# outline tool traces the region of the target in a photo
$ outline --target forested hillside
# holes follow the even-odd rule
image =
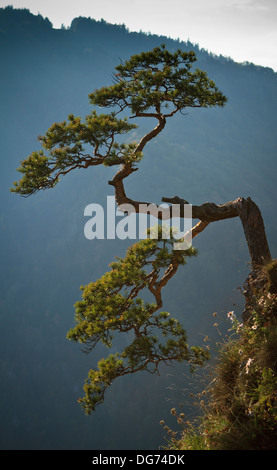
[[[165,43],[169,50],[194,50],[198,58],[197,67],[206,71],[228,98],[228,104],[222,109],[196,109],[174,117],[160,136],[148,146],[138,171],[127,179],[126,188],[130,197],[160,203],[162,197],[177,195],[196,205],[208,201],[218,204],[240,197],[251,197],[259,206],[263,215],[272,256],[276,257],[277,247],[276,204],[276,130],[277,76],[271,69],[249,64],[237,64],[232,59],[214,56],[195,45],[149,34],[131,33],[123,26],[76,17],[69,29],[53,29],[48,19],[33,15],[27,10],[15,10],[10,7],[0,10],[0,51],[1,219],[1,393],[1,410],[2,428],[0,443],[2,449],[154,449],[163,444],[164,432],[158,422],[163,419],[170,423],[170,408],[180,406],[189,414],[193,413],[188,397],[200,385],[190,377],[186,365],[163,369],[160,377],[142,373],[121,379],[111,387],[104,404],[90,417],[85,416],[77,403],[88,368],[93,367],[104,352],[100,347],[90,355],[84,355],[80,348],[66,340],[66,333],[73,326],[74,304],[81,296],[79,287],[102,276],[116,256],[123,256],[129,243],[118,240],[87,240],[84,236],[84,208],[91,203],[106,204],[106,196],[114,194],[108,183],[116,168],[91,168],[70,173],[53,189],[25,199],[9,192],[13,182],[18,179],[17,167],[32,151],[41,149],[36,136],[44,133],[52,123],[65,120],[70,112],[83,117],[91,111],[87,94],[102,86],[111,84],[114,67],[132,55]],[[240,221],[233,219],[210,225],[193,243],[200,253],[180,270],[165,292],[164,308],[182,323],[191,342],[202,344],[204,336],[218,340],[212,312],[218,312],[222,333],[228,328],[226,313],[233,309],[239,318],[244,306],[244,299],[238,290],[243,284],[249,272],[249,256]],[[143,127],[134,131],[133,137],[138,139],[148,125],[137,122]]]

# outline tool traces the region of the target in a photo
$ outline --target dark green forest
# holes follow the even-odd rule
[[[209,53],[197,45],[149,34],[129,32],[125,25],[114,25],[88,18],[75,18],[68,29],[54,29],[48,19],[33,15],[27,10],[18,10],[8,7],[0,10],[0,51],[1,221],[1,294],[0,301],[2,337],[1,346],[1,420],[0,449],[157,449],[165,444],[165,431],[159,424],[162,419],[176,429],[176,419],[169,411],[174,407],[192,417],[196,411],[191,396],[201,385],[201,371],[192,377],[186,364],[162,368],[160,377],[142,373],[122,378],[110,388],[104,402],[92,416],[85,416],[77,403],[87,372],[106,352],[100,345],[89,355],[66,339],[66,333],[73,326],[74,304],[81,298],[80,287],[102,276],[116,256],[123,256],[133,240],[87,240],[84,235],[84,208],[91,203],[106,204],[106,196],[114,193],[107,183],[114,173],[114,168],[89,168],[71,173],[50,191],[43,191],[29,198],[21,198],[10,192],[11,184],[18,179],[18,163],[40,147],[37,136],[44,133],[52,123],[64,120],[71,113],[84,116],[92,110],[87,96],[97,88],[111,83],[114,67],[131,56],[164,44],[173,53],[178,47],[185,51],[193,50],[198,58],[197,67],[207,72],[229,100],[223,109],[191,109],[186,116],[179,115],[169,122],[164,132],[149,144],[139,171],[126,180],[126,189],[130,197],[160,204],[162,197],[178,195],[193,204],[201,204],[206,201],[220,204],[238,197],[250,197],[258,204],[263,216],[272,257],[276,257],[277,247],[276,204],[276,130],[277,76],[271,69],[248,63],[238,64],[231,59]],[[164,293],[164,308],[182,323],[192,344],[201,344],[207,335],[216,343],[229,327],[227,314],[231,309],[239,319],[244,307],[244,298],[240,291],[250,270],[249,255],[240,220],[231,219],[212,224],[192,242],[200,254],[180,269]],[[141,128],[134,130],[132,138],[138,138],[145,130],[140,122]],[[214,327],[213,312],[217,312],[218,329]]]

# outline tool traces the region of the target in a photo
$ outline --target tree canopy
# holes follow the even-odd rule
[[[112,112],[108,114],[98,114],[95,109],[83,120],[79,117],[70,114],[67,121],[53,124],[44,136],[38,136],[44,150],[33,152],[29,157],[22,161],[18,170],[23,176],[20,181],[15,183],[11,191],[26,197],[40,190],[54,187],[59,181],[60,177],[77,168],[85,168],[101,164],[108,166],[124,164],[134,165],[141,160],[143,148],[147,142],[153,138],[164,128],[167,118],[189,107],[223,106],[227,98],[218,90],[213,81],[208,78],[206,73],[200,70],[191,71],[192,64],[196,61],[195,53],[178,50],[172,54],[163,46],[155,48],[151,51],[132,56],[128,61],[116,67],[113,85],[103,87],[88,95],[92,104],[100,107],[113,108]],[[118,137],[129,132],[138,126],[129,120],[135,117],[153,117],[159,120],[158,126],[142,138],[139,143],[120,143],[116,141]],[[128,117],[118,118],[118,113],[127,110],[134,115]]]
[[[162,305],[161,290],[175,273],[180,265],[185,265],[187,257],[196,256],[196,250],[192,248],[184,252],[173,250],[174,236],[166,240],[161,239],[161,228],[158,239],[148,239],[140,241],[128,249],[124,259],[119,259],[110,265],[111,269],[98,280],[82,288],[83,292],[82,300],[76,303],[76,326],[68,332],[67,337],[86,345],[86,351],[91,351],[100,340],[107,347],[112,347],[114,335],[123,333],[128,334],[130,342],[121,353],[112,354],[98,362],[98,370],[90,370],[85,386],[85,397],[79,400],[87,414],[91,412],[97,405],[103,401],[106,388],[118,377],[143,370],[153,373],[158,372],[159,363],[169,364],[175,361],[188,361],[192,369],[197,365],[201,365],[208,356],[208,352],[200,347],[188,347],[186,333],[184,329],[176,319],[172,318],[168,312],[161,311]],[[151,293],[154,298],[152,303],[145,301],[144,296],[145,290]]]

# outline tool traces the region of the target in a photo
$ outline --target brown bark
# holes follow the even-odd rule
[[[253,269],[257,269],[267,263],[271,260],[271,256],[267,241],[263,219],[260,211],[257,205],[249,198],[238,198],[235,200],[218,205],[214,203],[206,202],[199,206],[192,204],[192,218],[201,220],[192,228],[192,237],[196,236],[208,226],[212,222],[236,217],[240,217],[248,247],[252,266]],[[131,163],[123,166],[109,183],[115,187],[115,197],[118,205],[128,204],[132,206],[135,212],[140,213],[140,205],[144,204],[149,205],[147,202],[137,201],[131,199],[126,196],[123,181],[128,176],[136,170]],[[172,198],[163,197],[161,201],[180,205],[180,217],[186,217],[186,212],[183,210],[187,202],[176,196]],[[169,216],[172,217],[172,205],[169,209]],[[159,211],[156,216],[161,219],[162,215]]]
[[[252,267],[256,268],[265,264],[271,261],[271,256],[266,236],[263,219],[260,211],[258,207],[250,198],[244,199],[240,198],[237,205],[238,209],[238,214],[241,220],[251,259]]]

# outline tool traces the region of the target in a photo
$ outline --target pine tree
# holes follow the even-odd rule
[[[23,162],[18,170],[22,173],[22,179],[10,190],[25,197],[55,186],[62,176],[75,169],[99,165],[120,167],[109,184],[114,186],[117,205],[130,204],[136,213],[140,211],[141,203],[126,196],[123,180],[137,169],[147,143],[158,135],[165,127],[168,119],[188,108],[224,106],[227,99],[205,72],[193,67],[196,60],[195,53],[178,50],[173,54],[163,45],[150,51],[135,55],[125,62],[117,66],[112,85],[103,87],[90,94],[89,98],[92,105],[113,110],[107,114],[98,114],[94,109],[84,120],[70,113],[67,121],[53,124],[45,134],[39,138],[43,148],[38,152],[34,152]],[[208,357],[208,351],[204,348],[188,346],[186,333],[182,325],[167,312],[161,311],[163,305],[161,292],[187,258],[196,255],[196,249],[174,250],[175,239],[172,231],[167,239],[163,239],[158,228],[158,238],[141,240],[127,250],[126,257],[112,263],[108,272],[100,279],[82,288],[82,300],[76,303],[75,327],[68,332],[67,338],[84,344],[87,351],[91,351],[100,341],[109,348],[113,345],[114,335],[124,333],[130,342],[123,350],[99,361],[97,370],[91,370],[84,387],[85,395],[80,401],[86,413],[91,413],[97,405],[103,402],[106,389],[117,377],[143,370],[158,374],[160,363],[168,364],[177,361],[188,361],[192,367],[202,364]],[[239,199],[223,204],[205,203],[200,206],[192,205],[192,217],[200,221],[191,231],[191,236],[195,237],[206,228],[209,223],[226,218],[241,217],[253,267],[260,266],[271,259],[266,239],[262,218],[257,206],[249,199]],[[142,137],[139,142],[119,143],[119,137],[137,127],[134,118],[157,119],[157,125]],[[180,217],[186,217],[185,207],[188,201],[178,197],[170,198],[164,196],[163,201],[171,203],[170,214],[172,218],[174,204],[180,204]],[[153,304],[144,300],[144,291],[153,295]],[[124,113],[124,117],[118,118],[119,113]]]

